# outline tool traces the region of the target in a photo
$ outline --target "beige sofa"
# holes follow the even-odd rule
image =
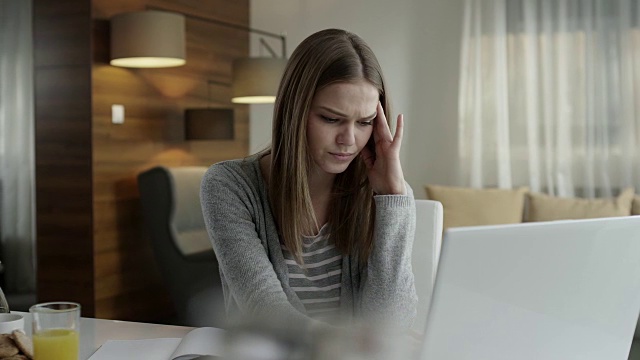
[[[617,197],[609,199],[602,198],[596,199],[566,198],[557,197],[531,192],[525,187],[510,190],[502,189],[478,189],[432,185],[426,185],[427,199],[439,201],[444,205],[444,229],[451,227],[509,224],[525,222],[546,221],[636,215],[640,215],[640,195],[636,195],[631,188],[623,190]]]
[[[532,193],[525,187],[507,190],[503,189],[478,189],[432,185],[426,185],[426,191],[428,199],[442,202],[444,213],[444,228],[456,227],[507,224],[526,222],[563,220],[636,215],[640,215],[640,194],[634,194],[633,189],[625,189],[615,198],[584,199],[580,198],[561,198],[538,193]],[[640,318],[638,320],[630,359],[640,359]]]

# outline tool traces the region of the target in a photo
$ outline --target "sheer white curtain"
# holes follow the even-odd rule
[[[478,187],[496,186],[503,188],[526,185],[533,190],[561,196],[610,196],[622,187],[633,186],[640,192],[640,1],[630,0],[466,0],[463,33],[459,109],[459,152],[463,185]]]
[[[30,292],[35,289],[34,250],[35,234],[34,155],[33,85],[32,34],[32,13],[30,0],[0,0],[0,204],[0,230],[3,260],[5,267],[6,292]]]

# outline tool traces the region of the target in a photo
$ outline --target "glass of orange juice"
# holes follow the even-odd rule
[[[34,360],[78,360],[79,354],[79,335],[80,313],[80,304],[71,302],[50,302],[35,305],[30,308],[30,312],[33,318],[32,330],[33,334],[34,356]]]

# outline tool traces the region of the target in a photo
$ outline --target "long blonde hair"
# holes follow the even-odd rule
[[[312,101],[316,92],[329,84],[364,79],[377,88],[382,105],[388,118],[389,108],[381,68],[372,50],[359,36],[343,30],[327,29],[311,35],[296,48],[289,60],[279,87],[274,109],[269,186],[269,198],[281,240],[299,263],[303,264],[301,240],[302,235],[317,231],[317,224],[309,192],[308,177],[313,161],[307,147],[307,120]],[[358,256],[362,265],[366,264],[373,247],[372,242],[375,212],[372,189],[368,180],[362,156],[357,156],[343,173],[337,175],[333,186],[328,223],[331,231],[330,238],[342,254]],[[367,146],[374,146],[372,135]]]

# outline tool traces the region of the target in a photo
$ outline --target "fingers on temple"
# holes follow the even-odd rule
[[[377,135],[377,140],[386,140],[390,142],[393,140],[387,120],[384,111],[380,102],[379,101],[377,108],[377,122],[376,126],[375,131]]]
[[[397,118],[396,129],[396,131],[393,140],[394,145],[398,146],[399,147],[401,145],[403,136],[404,122],[404,118],[403,114],[399,114]]]

